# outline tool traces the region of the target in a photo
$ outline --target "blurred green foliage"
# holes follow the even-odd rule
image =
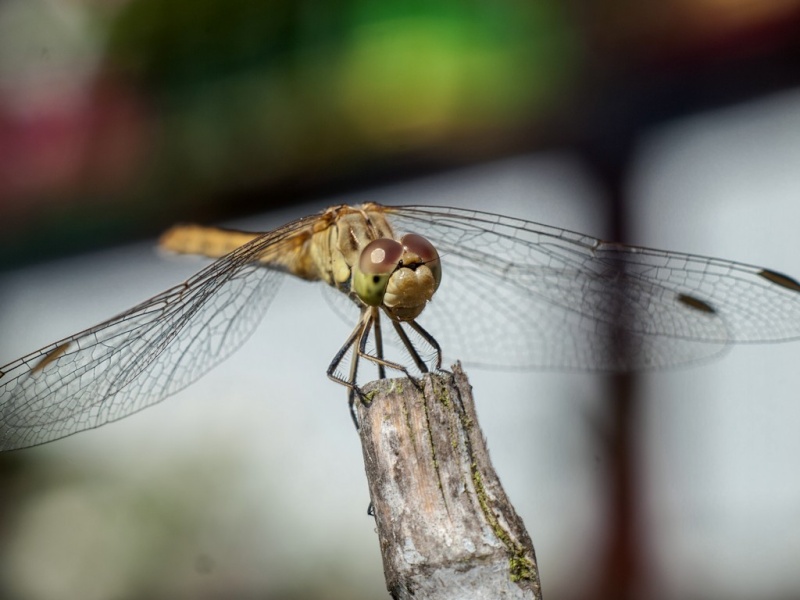
[[[84,0],[57,6],[46,0],[12,0],[0,5],[0,23],[15,35],[0,38],[0,227],[6,234],[0,245],[0,254],[32,259],[143,233],[150,235],[180,219],[218,220],[234,213],[268,208],[270,200],[311,193],[426,168],[462,165],[527,145],[537,124],[550,122],[554,113],[566,113],[581,61],[578,38],[561,3],[556,0],[483,2],[342,0],[324,3],[277,0],[122,0],[111,4]]]
[[[152,165],[155,171],[147,180],[162,190],[148,189],[147,195],[193,198],[210,191],[254,187],[289,178],[336,177],[394,157],[433,152],[482,156],[481,136],[499,137],[534,119],[559,99],[575,68],[575,53],[567,23],[556,2],[380,2],[368,0],[329,3],[235,0],[133,0],[116,20],[108,47],[107,62],[140,82],[155,103],[159,135]]]

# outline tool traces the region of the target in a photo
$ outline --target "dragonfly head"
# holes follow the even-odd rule
[[[359,297],[365,304],[373,306],[384,306],[391,316],[402,321],[413,320],[420,314],[439,286],[441,279],[441,264],[437,251],[428,240],[418,234],[406,234],[399,241],[387,238],[376,239],[365,246],[353,271],[353,288]]]

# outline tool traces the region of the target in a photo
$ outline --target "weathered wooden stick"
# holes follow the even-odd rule
[[[490,461],[483,436],[479,426],[467,377],[457,363],[451,373],[427,375],[421,380],[422,391],[406,379],[383,380],[365,385],[366,403],[359,403],[360,434],[388,589],[395,600],[542,599],[534,548],[521,520],[508,500]]]

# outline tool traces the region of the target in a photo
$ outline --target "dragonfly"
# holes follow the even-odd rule
[[[26,355],[0,368],[0,450],[18,449],[49,442],[126,417],[185,388],[237,349],[256,328],[287,274],[319,283],[357,310],[354,328],[331,362],[327,376],[347,387],[350,406],[361,397],[357,379],[360,360],[376,364],[380,378],[391,368],[406,375],[440,368],[444,356],[472,365],[503,369],[549,369],[615,372],[680,366],[717,358],[735,343],[787,341],[800,338],[800,283],[789,276],[764,268],[721,259],[620,244],[519,218],[466,209],[419,206],[398,207],[367,203],[357,206],[340,205],[262,233],[189,225],[176,226],[161,237],[161,246],[174,252],[198,254],[217,259],[187,280],[106,321]],[[385,356],[382,320],[390,324],[390,339],[407,352],[400,361]],[[339,372],[344,357],[349,357],[349,371]]]

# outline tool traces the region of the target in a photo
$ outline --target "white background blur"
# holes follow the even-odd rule
[[[386,594],[358,440],[347,411],[345,390],[327,380],[324,369],[350,330],[328,307],[318,286],[287,279],[260,327],[238,353],[181,394],[121,422],[24,452],[43,464],[30,483],[29,499],[5,532],[0,574],[17,597],[34,600],[154,597],[235,597],[300,598],[386,598]],[[642,418],[636,455],[649,564],[658,585],[642,591],[647,598],[788,598],[800,596],[800,397],[800,343],[737,348],[712,365],[642,375]],[[630,186],[633,243],[738,260],[800,277],[800,90],[669,124],[654,133],[638,148]],[[497,471],[535,542],[546,598],[581,597],[597,563],[598,543],[604,530],[603,451],[595,430],[604,417],[602,376],[554,373],[512,374],[468,369],[483,427]],[[0,281],[0,364],[109,317],[182,280],[206,264],[200,259],[160,257],[154,241],[5,273]],[[438,204],[483,209],[607,237],[601,193],[573,156],[550,154],[526,156],[350,196],[332,198],[228,225],[263,231],[335,203]]]

